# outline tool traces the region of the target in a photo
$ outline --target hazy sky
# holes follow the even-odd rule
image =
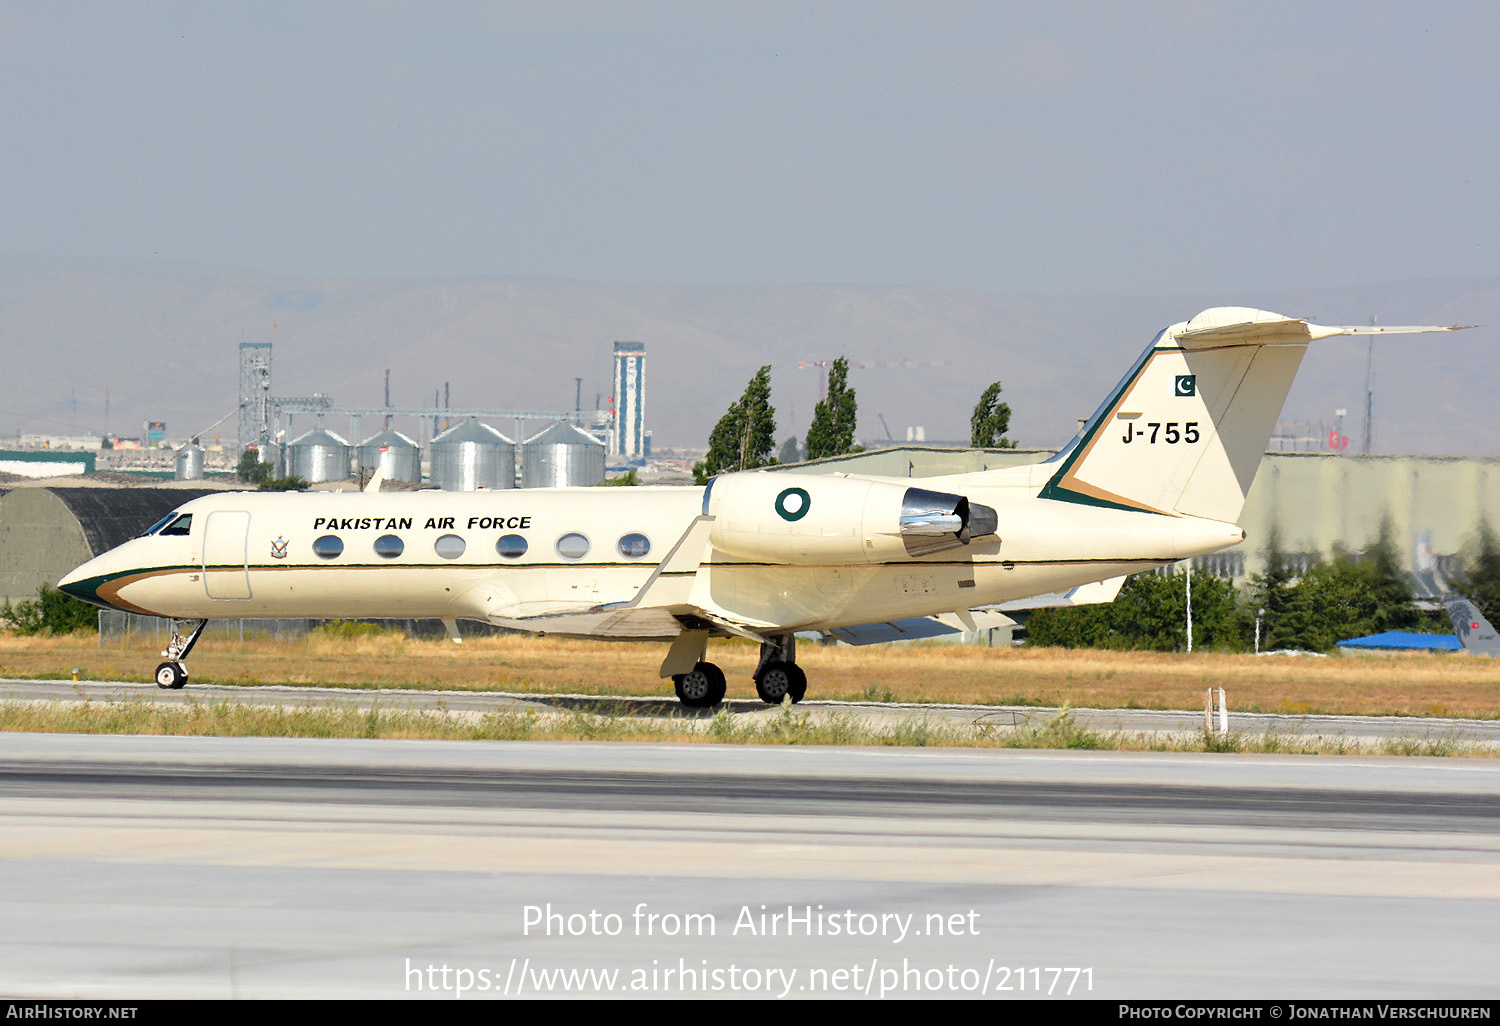
[[[939,284],[992,293],[1211,293],[1500,272],[1500,3],[1345,2],[790,2],[448,2],[0,2],[0,253],[173,258],[313,277],[521,275],[674,283],[830,282]]]

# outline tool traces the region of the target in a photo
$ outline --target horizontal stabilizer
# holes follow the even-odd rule
[[[1471,325],[1424,326],[1329,326],[1312,324],[1306,319],[1288,317],[1268,311],[1237,307],[1221,307],[1203,311],[1172,335],[1178,346],[1186,351],[1240,345],[1304,344],[1316,340],[1343,335],[1413,334],[1461,330]]]
[[[961,633],[962,628],[950,626],[932,618],[921,617],[832,629],[830,633],[848,644],[857,646],[923,639]]]
[[[992,608],[1004,611],[1021,611],[1035,609],[1113,602],[1127,577],[1121,576],[1103,581],[1075,587],[1063,592],[1048,593],[1002,603]]]

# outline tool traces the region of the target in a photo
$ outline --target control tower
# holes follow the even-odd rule
[[[645,396],[644,366],[646,351],[644,343],[633,341],[615,341],[614,346],[615,365],[614,384],[616,408],[615,422],[612,438],[611,454],[623,457],[628,462],[643,462],[645,457],[645,437],[644,418]]]

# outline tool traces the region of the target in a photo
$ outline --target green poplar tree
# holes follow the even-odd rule
[[[854,440],[857,417],[856,392],[847,385],[848,362],[846,358],[840,357],[834,361],[829,370],[826,398],[817,404],[805,441],[805,458],[809,460],[840,455],[856,451]]]
[[[1251,577],[1247,591],[1249,602],[1246,608],[1246,640],[1253,638],[1254,620],[1258,610],[1263,609],[1261,640],[1261,649],[1265,651],[1294,647],[1290,642],[1293,625],[1291,607],[1293,597],[1292,590],[1296,574],[1290,564],[1282,547],[1279,529],[1273,525],[1262,553],[1264,564],[1262,572]]]
[[[710,436],[708,453],[703,461],[694,466],[694,475],[698,483],[703,484],[717,474],[774,465],[778,462],[772,455],[775,431],[774,408],[770,404],[770,365],[765,365],[752,377],[740,399],[733,403],[717,423]]]
[[[1424,617],[1414,604],[1414,593],[1406,572],[1400,550],[1396,544],[1394,526],[1388,514],[1382,518],[1378,535],[1367,548],[1360,562],[1368,576],[1374,599],[1375,607],[1372,619],[1372,633],[1396,630],[1411,631],[1423,626]]]
[[[1011,413],[1009,405],[998,400],[1002,390],[1001,381],[990,385],[983,393],[971,416],[971,445],[975,448],[1016,448],[1016,442],[1005,437]]]
[[[1480,519],[1476,537],[1470,546],[1472,553],[1463,560],[1462,567],[1452,583],[1456,590],[1473,601],[1483,615],[1493,623],[1500,622],[1500,540],[1486,519]]]

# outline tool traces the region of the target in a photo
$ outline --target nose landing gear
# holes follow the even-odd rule
[[[168,660],[156,667],[155,678],[158,688],[176,690],[184,687],[189,682],[185,661],[206,626],[207,620],[180,622],[174,619],[171,623],[172,635],[168,647],[162,654]],[[185,638],[181,632],[186,623],[193,623],[192,628]]]

